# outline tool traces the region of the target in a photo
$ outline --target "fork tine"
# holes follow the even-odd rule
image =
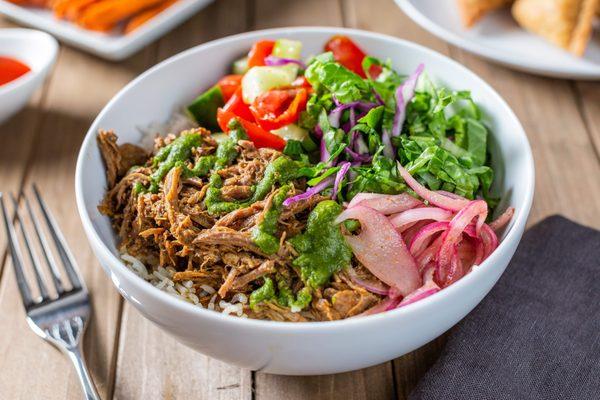
[[[48,291],[44,282],[39,263],[37,258],[34,253],[29,236],[27,232],[22,218],[20,214],[19,209],[18,203],[15,197],[11,193],[10,197],[12,201],[15,212],[16,221],[20,224],[21,229],[20,229],[24,244],[28,255],[30,260],[33,267],[35,277],[39,290],[42,301],[49,299]]]
[[[64,294],[64,288],[62,284],[60,273],[55,260],[50,249],[48,242],[44,233],[39,224],[38,220],[34,214],[31,205],[27,196],[24,197],[26,208],[33,224],[38,241],[42,249],[43,254],[50,271],[53,282],[58,295]]]
[[[12,262],[14,269],[18,287],[25,307],[27,309],[34,304],[31,296],[31,292],[28,285],[23,272],[23,259],[19,247],[16,233],[13,226],[10,222],[2,193],[0,193],[0,207],[2,211],[3,220],[5,227],[10,250],[11,254]]]
[[[73,288],[74,289],[81,289],[83,286],[81,278],[75,267],[74,259],[67,246],[66,241],[48,209],[36,185],[34,183],[32,186],[35,197],[44,217],[57,248],[60,257],[63,263],[65,270]]]

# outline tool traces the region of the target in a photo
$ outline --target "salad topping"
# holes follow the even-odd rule
[[[498,245],[497,232],[510,222],[515,209],[509,208],[496,221],[488,222],[498,200],[490,193],[494,174],[488,158],[488,133],[482,113],[468,92],[448,90],[433,83],[422,63],[410,71],[397,72],[388,61],[369,56],[348,37],[336,36],[327,41],[323,53],[301,61],[302,43],[290,39],[256,41],[247,55],[234,63],[232,71],[186,107],[191,118],[202,127],[158,140],[154,155],[141,166],[110,165],[127,159],[111,133],[102,132],[99,139],[108,170],[117,171],[101,210],[112,216],[122,238],[122,251],[151,263],[174,268],[173,282],[188,279],[191,286],[216,285],[222,301],[238,293],[249,297],[247,316],[295,321],[334,319],[371,314],[404,306],[425,298],[460,279],[488,257]],[[210,296],[199,300],[199,304],[210,303]]]

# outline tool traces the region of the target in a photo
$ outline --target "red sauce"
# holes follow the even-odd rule
[[[5,57],[0,56],[0,86],[10,82],[20,77],[30,71],[30,68],[25,64],[13,58]]]

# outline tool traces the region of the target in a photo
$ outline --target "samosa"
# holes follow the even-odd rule
[[[593,28],[593,20],[600,0],[517,0],[513,6],[512,11],[514,17],[521,26],[578,56],[583,55],[591,36]]]
[[[515,0],[457,0],[459,9],[463,22],[466,27],[471,27],[484,16],[488,13],[494,10],[510,5]]]

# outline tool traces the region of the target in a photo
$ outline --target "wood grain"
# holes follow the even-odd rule
[[[586,127],[591,138],[591,140],[595,147],[597,157],[600,161],[600,83],[596,82],[578,82],[573,84],[579,109],[585,122]]]
[[[280,376],[260,373],[256,373],[256,399],[260,400],[265,399],[320,399],[327,400],[342,399],[347,400],[386,399],[394,398],[394,386],[391,362],[380,365],[358,371],[339,374],[308,377]]]
[[[536,193],[530,224],[554,213],[559,213],[588,225],[600,227],[600,104],[600,84],[549,79],[517,72],[489,63],[448,45],[419,28],[389,0],[248,0],[219,0],[159,41],[122,63],[111,63],[63,46],[56,68],[44,88],[36,94],[26,109],[0,127],[0,191],[16,191],[32,182],[39,184],[69,241],[93,295],[94,315],[85,343],[91,370],[103,398],[124,400],[143,399],[240,399],[244,400],[305,399],[405,399],[421,377],[437,358],[445,341],[443,337],[392,362],[350,373],[315,377],[285,377],[247,371],[215,361],[178,344],[121,300],[89,249],[76,212],[73,190],[73,176],[77,151],[90,123],[107,101],[126,83],[146,68],[180,51],[212,39],[253,29],[300,25],[348,26],[385,33],[420,43],[456,59],[480,75],[499,91],[520,118],[531,142],[537,170]],[[37,338],[26,325],[9,261],[0,258],[0,355],[0,399],[80,399],[81,393],[72,369],[64,357]],[[0,238],[0,257],[6,251],[3,234]],[[0,28],[14,25],[0,19]]]
[[[180,344],[139,314],[133,307],[126,306],[124,310],[117,370],[117,383],[114,400],[153,399],[191,399],[230,400],[251,400],[251,376],[249,372],[202,355]]]
[[[114,399],[123,400],[148,399],[186,399],[190,398],[231,400],[236,399],[243,400],[252,398],[252,379],[250,371],[245,370],[216,361],[179,344],[144,318],[130,304],[125,304],[122,320],[118,353]],[[186,23],[158,42],[158,61],[184,50],[212,39],[247,30],[247,2],[239,0],[215,2]]]
[[[449,54],[449,45],[428,33],[413,22],[397,7],[393,1],[381,0],[372,0],[368,1],[358,0],[342,0],[346,25],[355,28],[387,34],[418,43],[445,54]]]
[[[90,369],[101,395],[106,398],[112,384],[113,357],[120,310],[120,299],[89,248],[76,211],[73,182],[75,161],[80,144],[92,120],[108,100],[149,62],[145,61],[147,53],[139,54],[120,67],[63,46],[43,103],[35,113],[40,122],[35,125],[35,134],[28,137],[25,143],[31,146],[31,156],[24,158],[28,165],[26,181],[37,183],[60,225],[78,262],[91,293],[94,312],[84,344]],[[81,399],[81,390],[75,376],[74,370],[65,358],[37,337],[26,325],[21,303],[15,287],[12,269],[8,269],[2,280],[0,288],[0,319],[3,332],[0,336],[0,348],[3,355],[0,359],[0,392],[3,398]],[[41,372],[32,378],[32,365]],[[18,169],[13,167],[12,172],[18,182]],[[1,148],[9,144],[3,140]]]
[[[0,124],[0,139],[1,143],[0,150],[0,192],[9,193],[17,193],[27,172],[27,161],[30,157],[33,148],[32,143],[37,128],[41,120],[41,115],[36,111],[44,102],[48,84],[51,79],[47,79],[42,88],[38,89],[24,109],[8,120]],[[2,276],[6,251],[6,241],[4,235],[0,235],[0,277]],[[4,18],[0,18],[0,29],[17,27],[18,26]]]

